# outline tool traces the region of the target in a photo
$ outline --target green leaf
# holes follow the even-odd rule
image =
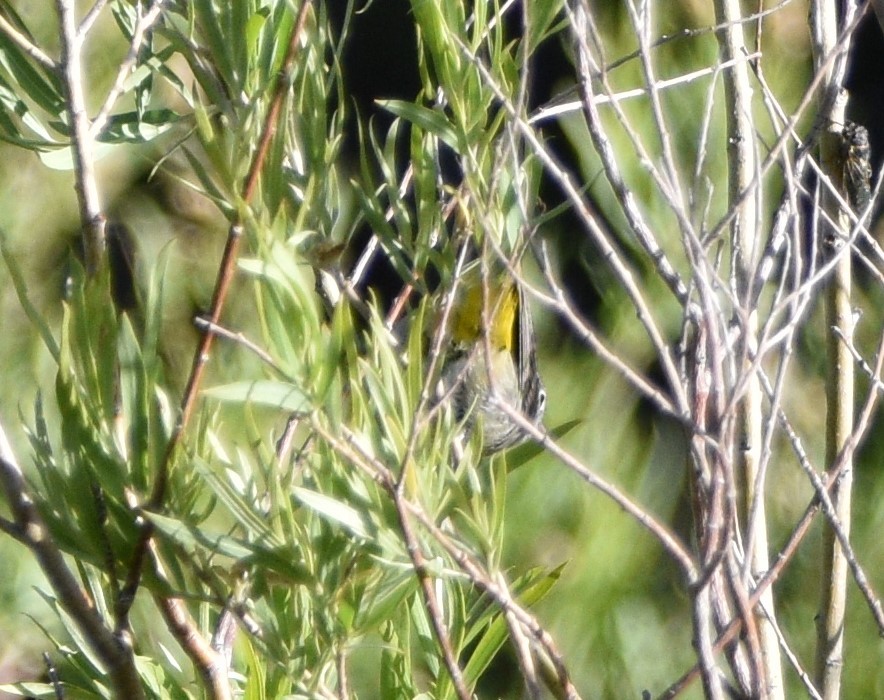
[[[274,547],[281,546],[284,542],[269,526],[265,515],[256,511],[254,499],[246,496],[242,491],[238,489],[232,480],[223,476],[202,460],[198,459],[194,463],[201,476],[209,485],[214,493],[227,508],[241,526],[255,538],[260,538],[267,546]]]
[[[219,533],[211,533],[177,519],[154,513],[145,513],[146,517],[154,524],[159,531],[182,547],[187,550],[205,549],[235,559],[242,559],[251,555],[254,551],[248,545],[228,535]]]
[[[406,598],[415,592],[417,585],[417,580],[412,571],[405,569],[392,569],[383,576],[373,587],[368,603],[360,607],[353,626],[357,631],[366,632],[373,631],[377,625],[393,618],[394,614],[399,610]]]
[[[0,684],[0,692],[7,694],[33,698],[42,698],[53,699],[57,697],[55,689],[53,685],[44,683],[14,683],[12,684]]]
[[[252,643],[249,635],[243,635],[242,645],[245,644],[246,660],[248,671],[245,675],[247,680],[244,695],[244,700],[266,700],[266,682],[267,668],[266,661],[263,655],[258,652]]]
[[[371,530],[361,513],[354,508],[340,501],[315,491],[296,486],[293,490],[293,496],[304,505],[329,521],[342,526],[356,537],[366,540],[371,540]]]
[[[542,453],[545,450],[539,442],[529,441],[512,449],[505,453],[505,457],[508,471],[511,471],[523,465]],[[550,436],[557,439],[566,435],[583,422],[582,420],[572,420],[564,423],[548,431]]]
[[[170,109],[155,109],[141,112],[137,111],[125,112],[112,115],[105,126],[99,139],[100,143],[130,143],[139,144],[148,143],[164,134],[177,124],[181,118],[177,113]]]
[[[479,640],[464,669],[464,678],[470,686],[476,683],[481,675],[488,667],[508,637],[508,627],[503,615],[503,611],[495,607],[488,628]],[[559,579],[566,564],[562,564],[546,574],[540,569],[535,569],[520,577],[511,587],[514,596],[522,607],[529,608],[544,598]],[[473,626],[474,632],[482,628],[481,621],[489,613],[485,612]]]
[[[63,171],[72,171],[74,168],[72,149],[68,146],[46,151],[39,151],[37,155],[40,159],[41,163],[52,170]],[[108,143],[96,142],[92,152],[97,162],[110,154],[116,147],[112,144]]]
[[[258,380],[256,381],[241,381],[210,388],[203,391],[204,396],[226,402],[256,404],[276,408],[293,413],[305,410],[310,405],[307,396],[297,387],[290,383],[268,380]]]
[[[437,137],[460,154],[464,149],[461,134],[442,112],[409,102],[396,100],[379,100],[378,104],[383,108],[400,117],[418,126],[428,133]]]
[[[61,87],[56,78],[50,74],[44,75],[42,67],[36,68],[29,57],[25,56],[17,46],[7,38],[5,32],[0,32],[0,64],[15,81],[19,85],[21,92],[52,117],[58,118],[64,113],[65,105],[61,91]],[[4,3],[4,9],[9,9],[8,3]]]
[[[105,670],[101,658],[92,651],[92,647],[80,631],[80,627],[70,616],[54,596],[37,588],[39,594],[63,623],[65,631],[71,638],[84,662],[88,663],[93,672]]]
[[[197,22],[202,34],[201,38],[211,57],[212,62],[221,75],[228,88],[230,94],[238,95],[241,89],[233,62],[228,39],[222,22],[226,22],[229,18],[229,9],[224,10],[226,3],[221,4],[220,8],[211,0],[193,0],[192,6]]]
[[[4,234],[0,233],[0,249],[20,303],[28,318],[38,331],[47,349],[57,364],[60,359],[60,348],[50,328],[30,300],[25,282],[18,264],[7,247]]]
[[[202,549],[237,560],[238,567],[255,566],[285,578],[291,584],[310,584],[314,579],[296,551],[291,545],[286,543],[276,546],[267,546],[259,542],[251,542],[222,533],[217,533],[189,524],[177,519],[149,512],[145,516],[167,537],[187,551]]]

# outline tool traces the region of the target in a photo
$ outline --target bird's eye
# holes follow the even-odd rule
[[[544,388],[541,388],[538,394],[537,403],[537,417],[540,418],[544,414],[547,398],[547,394]]]

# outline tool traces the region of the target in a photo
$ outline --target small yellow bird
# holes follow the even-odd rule
[[[545,411],[546,393],[537,369],[535,335],[532,321],[521,287],[505,273],[496,276],[503,282],[495,287],[486,283],[477,266],[461,276],[461,290],[456,296],[449,320],[452,349],[444,366],[442,378],[444,388],[452,394],[456,417],[460,420],[466,419],[466,428],[471,431],[477,424],[481,425],[484,454],[492,454],[523,442],[526,437],[525,433],[500,406],[504,404],[522,412],[532,422],[540,422]]]

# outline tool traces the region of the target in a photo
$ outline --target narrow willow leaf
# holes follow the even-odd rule
[[[20,303],[28,318],[38,331],[47,349],[57,364],[60,360],[60,349],[49,326],[31,302],[28,293],[27,287],[18,264],[5,244],[5,237],[0,234],[0,249]]]
[[[294,413],[305,410],[309,405],[309,401],[305,394],[297,387],[290,383],[267,380],[241,381],[214,387],[204,390],[203,394],[207,397],[217,399],[224,402],[258,404]]]
[[[378,104],[393,114],[407,120],[431,134],[437,137],[457,152],[463,151],[464,147],[460,133],[442,112],[409,102],[397,100],[379,100]]]
[[[6,34],[3,31],[0,35],[0,64],[18,84],[25,95],[50,116],[58,118],[63,114],[65,107],[60,85],[54,76],[45,77],[41,69],[35,68],[30,59],[24,55],[14,42],[6,38]]]
[[[238,562],[239,567],[256,566],[266,572],[272,572],[293,584],[309,584],[314,580],[305,565],[301,561],[291,546],[287,544],[277,547],[267,547],[260,543],[247,541],[222,533],[211,532],[203,528],[188,524],[176,519],[154,513],[146,513],[147,516],[160,532],[187,551],[204,550],[231,558]]]
[[[53,699],[57,698],[56,690],[53,685],[42,683],[15,683],[11,684],[0,684],[0,692],[5,694],[14,695],[31,698],[41,698]]]
[[[486,670],[508,637],[509,633],[503,611],[496,607],[485,611],[472,626],[472,632],[467,639],[468,643],[481,629],[487,629],[479,640],[464,669],[464,678],[470,684],[477,682],[482,673]],[[518,579],[511,587],[514,596],[523,607],[529,608],[545,598],[560,577],[565,565],[563,563],[548,573],[540,569],[530,571]]]
[[[372,529],[368,525],[361,513],[352,507],[338,500],[315,491],[300,487],[294,487],[293,492],[294,497],[304,505],[331,522],[341,525],[352,534],[359,538],[366,540],[371,540]]]

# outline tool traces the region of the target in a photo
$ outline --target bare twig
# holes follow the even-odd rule
[[[79,26],[78,32],[81,36],[85,36],[91,29],[103,9],[107,4],[107,0],[95,0],[94,4],[84,16]]]
[[[687,398],[678,380],[678,371],[667,342],[663,336],[642,290],[636,281],[632,271],[618,251],[610,237],[599,224],[571,176],[521,115],[514,113],[507,97],[483,63],[455,35],[454,40],[465,54],[474,64],[485,82],[500,100],[528,145],[544,166],[549,174],[562,188],[592,238],[611,267],[635,307],[637,314],[654,346],[675,395],[675,404],[682,415],[689,415]]]
[[[395,505],[404,542],[422,591],[425,607],[442,654],[444,662],[459,700],[471,700],[472,695],[467,688],[462,672],[452,646],[451,641],[432,579],[428,570],[425,556],[410,523],[410,515],[401,489],[390,484],[392,488],[388,489]]]
[[[825,83],[825,72],[843,59],[853,31],[858,25],[863,13],[858,13],[851,23],[842,30],[834,47],[824,56],[819,69],[806,89],[799,104],[792,113],[788,121],[779,132],[778,138],[771,146],[765,158],[759,165],[752,181],[742,193],[735,204],[740,205],[743,199],[756,195],[759,184],[777,162],[792,137],[797,125],[818,98],[818,92]],[[796,176],[801,177],[805,152],[816,145],[819,132],[825,125],[829,124],[829,117],[820,115],[817,119],[810,138],[806,140],[795,159],[796,163]],[[737,210],[732,206],[727,213],[705,237],[706,240],[716,240],[729,225]],[[780,249],[774,244],[773,249]]]
[[[183,599],[178,597],[155,594],[154,599],[165,621],[167,628],[194,664],[198,668],[208,696],[212,700],[229,700],[233,697],[228,675],[228,661],[225,654],[215,649],[211,644],[199,631],[199,626],[189,613]],[[154,573],[160,581],[167,581],[167,577],[159,556],[155,542],[151,540],[149,544],[150,556]]]
[[[21,49],[43,67],[48,70],[55,71],[58,69],[58,64],[10,23],[0,11],[0,32],[3,33]]]
[[[760,227],[759,191],[741,198],[742,192],[750,192],[757,168],[755,151],[752,95],[747,64],[739,64],[723,75],[727,111],[729,179],[729,205],[734,214],[731,223],[731,250],[736,299],[744,303],[751,299],[753,279],[761,248],[757,233]],[[736,466],[743,486],[744,520],[752,544],[746,554],[752,579],[768,568],[768,542],[766,512],[763,501],[765,493],[760,461],[762,442],[762,422],[761,393],[756,370],[751,366],[757,343],[758,317],[756,308],[741,306],[738,318],[742,317],[739,346],[736,350],[740,373],[746,372],[745,387],[737,405]],[[767,616],[774,617],[774,603],[772,593],[769,589],[761,599],[768,616],[756,612],[754,622],[758,625],[763,678],[747,679],[735,669],[735,675],[746,692],[757,693],[758,684],[763,682],[761,697],[777,700],[785,698],[778,640]],[[716,18],[724,26],[717,34],[722,54],[727,61],[747,53],[741,23],[742,10],[737,0],[715,0]]]
[[[201,331],[205,333],[209,333],[225,339],[242,346],[250,352],[254,354],[271,369],[281,376],[286,376],[285,372],[268,352],[254,342],[241,332],[234,332],[219,324],[210,321],[204,318],[197,316],[194,320],[194,325]]]
[[[46,667],[46,672],[53,689],[56,700],[64,700],[64,693],[58,673],[58,671],[50,656],[47,652],[43,652],[42,656]]]
[[[800,442],[784,411],[779,411],[779,420],[789,437],[800,466],[810,482],[829,525],[832,529],[855,580],[868,605],[873,618],[878,626],[880,636],[884,636],[884,613],[880,599],[875,593],[863,568],[860,564],[849,539],[849,528],[845,528],[833,503],[826,485],[810,462],[801,446]],[[880,372],[884,358],[884,336],[882,336],[878,351],[878,374],[873,377],[874,387],[872,391],[877,393],[880,385]],[[761,379],[767,393],[771,394],[771,388],[765,376]]]
[[[851,305],[852,263],[850,254],[834,255],[844,245],[835,232],[846,228],[847,218],[832,197],[824,193],[823,208],[838,227],[824,226],[822,239],[826,255],[838,258],[826,291],[826,322],[829,329],[838,328],[845,343],[831,331],[827,333],[826,432],[826,460],[830,474],[840,457],[839,476],[835,479],[831,497],[834,514],[840,522],[843,536],[849,538],[851,520],[852,454],[843,450],[854,429],[854,366],[847,345],[852,344],[854,320]],[[820,563],[822,579],[820,609],[817,616],[816,681],[824,700],[839,700],[841,689],[848,562],[834,528],[830,525],[823,530],[823,555]],[[846,55],[830,69],[822,68],[822,58],[836,43],[840,19],[849,24],[850,16],[842,18],[835,2],[828,0],[815,0],[811,5],[811,33],[816,69],[825,76],[821,115],[836,123],[843,123],[846,101],[840,93],[846,62]],[[820,142],[821,164],[828,177],[842,186],[837,189],[843,192],[846,184],[840,178],[843,167],[841,137],[830,128],[826,130]]]
[[[659,91],[691,83],[707,76],[715,76],[723,70],[730,68],[741,62],[752,61],[761,57],[761,53],[754,53],[731,60],[723,62],[713,67],[699,69],[673,78],[655,81],[655,89]],[[534,113],[528,118],[528,123],[532,125],[568,114],[584,111],[584,103],[578,99],[545,106]],[[599,94],[592,97],[594,104],[598,106],[646,96],[649,92],[647,88],[640,87],[611,94]]]
[[[140,3],[136,4],[137,11],[139,15],[133,31],[129,49],[126,56],[120,64],[115,80],[105,99],[98,113],[92,121],[90,129],[90,135],[94,140],[100,137],[108,124],[110,114],[117,100],[124,90],[126,81],[137,62],[146,35],[160,16],[164,0],[154,0],[146,13],[142,15]]]
[[[769,621],[775,632],[779,641],[780,647],[784,655],[801,681],[809,697],[813,700],[823,700],[814,686],[812,679],[802,665],[798,657],[789,646],[783,633],[775,619],[771,618]],[[763,605],[759,604],[763,609]]]
[[[81,60],[81,52],[84,38],[79,32],[75,14],[75,4],[73,0],[56,0],[61,40],[61,59],[60,66],[66,99],[66,106],[70,130],[75,177],[75,187],[78,199],[81,225],[84,229],[84,254],[87,270],[93,272],[98,269],[103,259],[106,244],[105,235],[105,221],[96,178],[95,167],[94,140],[87,111]]]
[[[549,258],[547,247],[541,243],[541,268],[552,296],[545,295],[525,281],[521,286],[533,296],[540,299],[552,310],[558,313],[563,317],[586,346],[606,362],[628,382],[637,392],[648,400],[662,412],[678,420],[684,419],[667,395],[647,378],[634,369],[614,350],[610,348],[591,325],[576,312],[573,303],[567,298],[565,288],[554,275],[554,268]]]
[[[513,612],[505,609],[504,615],[518,662],[520,670],[525,681],[526,689],[529,700],[541,700],[542,693],[538,679],[536,665],[531,652],[530,643],[521,624]],[[498,574],[496,580],[498,587],[506,587],[506,581],[502,574]]]
[[[572,12],[572,27],[580,61],[579,78],[586,123],[595,146],[600,156],[607,178],[619,200],[623,211],[629,222],[630,228],[655,265],[660,276],[667,284],[680,303],[687,305],[687,287],[659,244],[638,207],[633,194],[626,185],[620,173],[610,140],[603,129],[592,89],[592,77],[598,67],[590,50],[589,42],[591,16],[588,6],[581,0]],[[658,175],[656,167],[649,170],[656,178],[662,192],[666,194],[676,215],[685,210],[678,200],[679,183]],[[650,164],[651,160],[641,143],[636,139],[634,130],[626,129],[644,162]],[[649,86],[652,99],[658,99],[657,90]],[[613,101],[619,118],[626,118]],[[690,229],[690,223],[683,216],[683,223]]]
[[[530,613],[520,606],[513,598],[502,577],[495,580],[465,551],[455,543],[437,526],[417,504],[409,502],[409,508],[425,529],[427,529],[458,565],[484,592],[488,593],[505,612],[513,616],[525,629],[530,639],[542,649],[551,663],[554,672],[556,696],[570,700],[578,700],[579,696],[572,682],[561,653],[557,648],[552,638]]]
[[[521,429],[590,485],[597,489],[610,498],[656,538],[678,566],[689,583],[694,583],[699,580],[699,572],[696,563],[686,547],[666,526],[659,522],[645,509],[633,501],[616,487],[585,466],[583,462],[556,443],[545,431],[517,410],[504,402],[500,402],[499,406]]]
[[[820,509],[820,502],[818,498],[814,498],[802,514],[770,568],[756,584],[748,602],[752,606],[756,605],[765,591],[776,582],[797,551],[798,547],[808,533],[814,517]],[[845,456],[853,453],[868,428],[881,394],[879,391],[870,391],[853,432],[845,444],[843,450],[822,481],[822,487],[828,491],[833,487],[847,463]],[[662,693],[658,696],[658,700],[669,700],[679,694],[699,676],[699,670],[696,666],[687,672]],[[715,649],[719,650],[741,630],[741,619],[735,618],[721,633],[715,644]],[[809,464],[799,439],[786,420],[784,426],[801,464]],[[884,367],[884,349],[879,349],[874,375],[880,378]]]

